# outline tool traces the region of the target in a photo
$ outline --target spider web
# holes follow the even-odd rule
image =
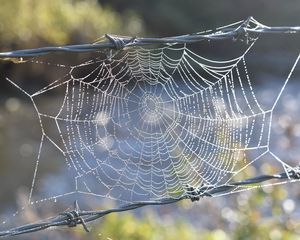
[[[169,197],[176,197],[186,194],[186,185],[199,186],[204,185],[217,187],[239,178],[247,167],[259,164],[260,160],[268,155],[287,172],[291,167],[270,151],[270,134],[273,111],[297,63],[297,59],[280,91],[269,107],[262,106],[255,91],[247,65],[246,57],[257,41],[258,37],[247,43],[234,43],[240,47],[239,56],[215,58],[201,52],[201,43],[193,44],[171,44],[161,47],[134,47],[115,52],[99,52],[96,57],[75,65],[52,64],[33,59],[23,65],[50,65],[62,71],[62,77],[54,80],[48,85],[32,93],[19,86],[13,78],[6,79],[28,96],[36,111],[42,133],[40,148],[34,170],[29,199],[29,204],[37,204],[46,200],[54,200],[74,194],[111,199],[123,202],[131,202]],[[64,156],[65,174],[69,176],[72,182],[70,190],[59,192],[43,199],[34,198],[35,192],[38,187],[40,162],[44,146],[47,140]],[[57,110],[51,111],[41,110],[38,101],[41,97],[59,90],[64,93]],[[57,137],[53,137],[45,127],[50,121],[57,131]],[[238,22],[225,27],[238,28],[242,22]],[[246,188],[239,186],[230,193]],[[259,24],[252,19],[253,29]]]

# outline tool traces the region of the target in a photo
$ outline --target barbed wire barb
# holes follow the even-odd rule
[[[81,211],[76,200],[74,203],[74,208],[73,210],[60,213],[55,217],[43,222],[25,225],[8,230],[0,232],[0,237],[7,237],[30,233],[39,231],[54,227],[62,226],[75,227],[78,225],[82,225],[85,231],[89,232],[87,225],[88,222],[94,221],[112,213],[118,213],[148,206],[158,206],[162,205],[173,204],[183,200],[198,201],[202,198],[207,197],[211,197],[231,191],[239,187],[256,184],[272,180],[286,180],[290,179],[295,180],[300,180],[300,167],[291,169],[287,174],[286,172],[273,175],[263,175],[241,181],[235,182],[217,186],[209,186],[203,185],[198,187],[186,185],[186,191],[182,196],[174,198],[166,198],[149,201],[143,201],[131,203],[120,207],[97,211]]]
[[[230,39],[236,40],[251,39],[250,35],[279,33],[284,34],[291,34],[300,33],[300,26],[286,27],[269,27],[261,24],[252,17],[249,17],[238,26],[239,27],[233,28],[232,26],[223,28],[211,33],[196,33],[178,36],[159,38],[126,37],[106,34],[105,37],[107,41],[85,44],[74,45],[56,46],[44,47],[40,48],[19,50],[7,52],[0,52],[0,59],[12,61],[16,58],[22,58],[22,62],[26,58],[41,56],[51,53],[68,52],[92,52],[107,49],[113,49],[120,50],[129,47],[152,45],[160,44],[164,45],[180,43],[191,43],[206,40],[214,40],[212,41]],[[251,28],[251,24],[255,24]]]

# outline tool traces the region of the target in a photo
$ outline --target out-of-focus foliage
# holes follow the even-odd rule
[[[230,235],[232,239],[240,240],[263,239],[295,239],[297,235],[295,229],[296,225],[291,225],[289,221],[290,215],[284,211],[283,204],[287,197],[287,193],[285,189],[281,187],[272,187],[264,191],[260,189],[247,194],[238,196],[237,207],[231,214],[235,216],[236,223]]]
[[[111,215],[105,220],[100,228],[97,228],[96,234],[101,235],[105,238],[107,237],[111,237],[119,239],[141,239],[146,237],[149,239],[157,238],[157,235],[161,235],[161,238],[164,234],[164,239],[168,236],[175,234],[173,231],[169,235],[167,230],[160,225],[149,218],[139,219],[141,220],[135,219],[133,215],[129,213],[125,213],[124,215]],[[188,232],[188,228],[184,228],[184,232]],[[113,236],[111,235],[113,232]]]
[[[118,240],[116,239],[129,240],[141,240],[145,239],[150,240],[168,240],[179,239],[183,240],[187,239],[192,240],[199,240],[203,239],[216,240],[225,240],[229,239],[223,231],[219,229],[209,232],[200,230],[192,227],[188,222],[179,220],[168,222],[166,219],[165,221],[159,220],[159,217],[152,214],[145,215],[143,218],[136,218],[133,214],[129,213],[123,214],[116,214],[108,216],[99,227],[95,228],[93,232],[95,235],[94,240],[97,236],[101,236],[104,239],[111,239]]]
[[[141,24],[134,14],[127,14],[123,17],[109,7],[103,7],[94,0],[62,0],[14,0],[12,1],[1,1],[0,14],[0,49],[9,49],[44,46],[45,44],[58,45],[70,43],[81,43],[85,41],[92,41],[105,33],[117,33],[128,32],[135,34],[141,30]]]
[[[128,12],[120,14],[109,6],[104,7],[94,0],[14,0],[12,1],[1,1],[0,14],[0,51],[6,51],[30,48],[35,48],[56,45],[79,44],[94,42],[97,39],[107,33],[114,34],[120,34],[139,35],[143,30],[143,23],[134,12]],[[26,78],[30,70],[26,68],[26,71],[15,73],[16,77],[27,84],[32,81],[32,87],[38,84],[42,81],[46,82],[49,80],[47,75],[43,75],[42,80],[38,81]],[[15,66],[10,65],[0,66],[0,71],[3,75],[7,71],[14,71]],[[5,91],[8,87],[7,82],[1,83],[0,92]],[[81,57],[78,55],[71,56],[75,59]],[[44,70],[41,65],[40,72]]]

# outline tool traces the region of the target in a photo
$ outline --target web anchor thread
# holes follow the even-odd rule
[[[250,16],[237,28],[235,32],[236,32],[236,36],[233,37],[233,41],[238,41],[246,42],[247,46],[248,45],[250,41],[251,42],[255,40],[255,38],[251,37],[250,36],[247,30],[247,29],[249,26],[250,22],[252,18],[251,16]]]

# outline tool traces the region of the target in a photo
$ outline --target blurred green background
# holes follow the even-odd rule
[[[5,51],[54,45],[77,44],[95,41],[99,37],[106,33],[135,36],[168,36],[189,33],[213,28],[234,22],[252,16],[262,23],[270,26],[279,25],[300,25],[300,2],[296,0],[283,1],[279,0],[268,1],[230,0],[215,1],[207,0],[134,0],[130,1],[118,0],[11,0],[2,0],[0,8],[0,51]],[[128,240],[149,239],[204,239],[208,240],[237,239],[297,239],[300,229],[299,212],[295,211],[300,198],[300,190],[293,192],[285,187],[273,187],[266,189],[261,189],[237,195],[227,199],[227,207],[223,208],[225,199],[204,199],[196,204],[185,202],[178,204],[175,209],[166,207],[148,208],[137,213],[133,212],[113,214],[94,224],[92,232],[88,234],[79,229],[46,231],[37,235],[23,236],[17,239],[124,239]],[[20,97],[11,99],[12,87],[1,78],[0,88],[0,175],[7,175],[5,179],[11,184],[1,183],[0,201],[7,203],[12,198],[18,195],[15,190],[19,183],[14,181],[15,176],[10,174],[18,165],[18,159],[32,159],[34,155],[34,150],[38,145],[37,129],[31,130],[32,143],[23,143],[28,136],[22,130],[13,128],[17,125],[30,126],[31,114],[27,102]],[[16,71],[12,64],[7,63],[0,66],[0,73],[7,72],[13,72],[16,77],[24,75],[24,72]],[[38,82],[22,77],[24,84],[34,87]],[[30,182],[31,176],[23,176],[18,172],[21,181]],[[290,121],[286,129],[295,127],[296,121]],[[207,223],[207,218],[213,221]],[[12,147],[7,147],[13,143]],[[291,189],[296,189],[295,185]]]

